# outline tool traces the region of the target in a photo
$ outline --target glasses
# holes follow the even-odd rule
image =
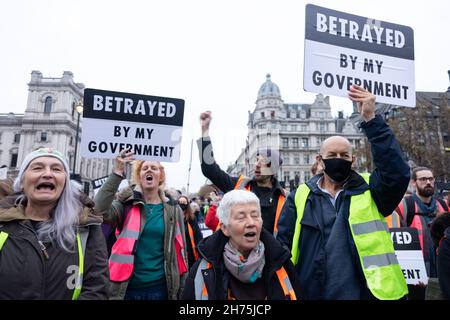
[[[415,179],[421,182],[425,182],[429,181],[431,183],[435,181],[435,178],[433,177],[423,177]]]

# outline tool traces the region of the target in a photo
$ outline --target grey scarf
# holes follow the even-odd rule
[[[236,249],[231,245],[229,240],[225,246],[223,255],[224,259],[225,266],[232,275],[239,280],[244,283],[254,283],[257,279],[261,277],[262,273],[265,263],[264,248],[264,244],[260,241],[256,247],[252,250],[247,258],[246,258]]]

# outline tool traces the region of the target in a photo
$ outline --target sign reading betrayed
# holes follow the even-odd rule
[[[361,85],[377,97],[377,102],[414,107],[415,103],[414,52],[413,30],[409,27],[367,18],[308,4],[306,10],[304,69],[304,89],[308,91],[347,97],[351,84]]]
[[[428,283],[428,278],[422,252],[419,239],[418,230],[415,228],[391,228],[389,229],[394,246],[395,252],[407,284],[417,284],[421,283],[426,284]]]
[[[134,152],[136,159],[175,162],[179,160],[184,110],[184,100],[178,99],[92,89],[84,89],[83,129],[81,141],[81,156],[99,158],[115,158],[122,149],[129,148]]]

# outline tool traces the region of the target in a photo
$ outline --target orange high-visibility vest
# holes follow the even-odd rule
[[[385,218],[388,228],[398,228],[402,227],[401,223],[401,219],[399,214],[395,211],[392,214],[386,217]]]
[[[119,235],[117,240],[112,247],[111,254],[109,262],[110,281],[121,282],[128,280],[132,275],[134,267],[134,254],[133,250],[140,233],[140,210],[138,206],[134,205],[127,214],[122,231]]]
[[[285,201],[285,195],[281,194],[279,195],[276,212],[274,222],[273,236],[276,237],[278,232],[277,224]],[[241,190],[243,189],[247,191],[251,191],[250,188],[250,184],[242,185],[243,182],[245,178],[242,174],[238,180],[234,188],[236,190],[240,189]]]

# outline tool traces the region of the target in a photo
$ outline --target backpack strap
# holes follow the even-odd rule
[[[445,211],[449,211],[449,209],[446,202],[443,199],[439,198],[436,197],[436,199],[439,203],[443,209]]]
[[[404,216],[405,214],[404,220],[406,221],[406,225],[408,228],[411,224],[413,220],[416,213],[415,206],[415,202],[413,198],[414,197],[407,197],[405,198],[406,206],[405,211]]]

